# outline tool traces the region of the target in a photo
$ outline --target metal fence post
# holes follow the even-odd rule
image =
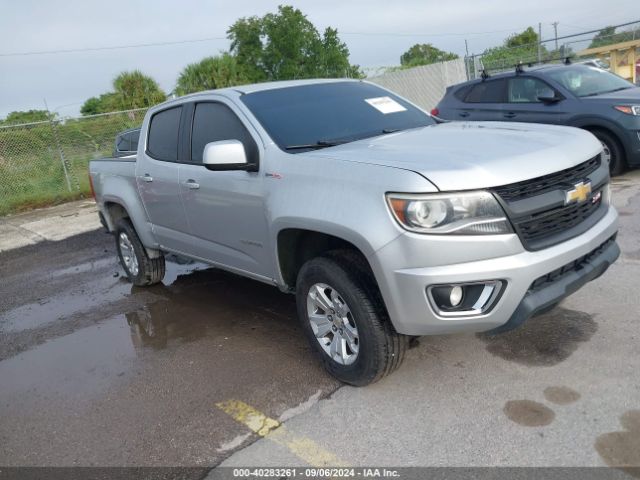
[[[57,151],[59,155],[62,165],[69,192],[72,192],[72,188],[69,173],[69,169],[60,143],[58,134],[53,117],[50,113],[49,115],[49,121]],[[79,183],[75,186],[79,191]]]

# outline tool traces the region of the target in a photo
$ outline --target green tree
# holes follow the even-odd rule
[[[113,81],[113,85],[114,91],[101,94],[99,97],[91,97],[85,101],[80,110],[82,115],[91,115],[103,113],[147,107],[152,106],[165,100],[167,95],[161,90],[156,81],[137,70],[130,72],[123,72],[116,77]]]
[[[19,124],[35,122],[48,120],[50,115],[48,111],[44,110],[29,110],[27,111],[16,111],[10,112],[4,120],[0,120],[0,123],[7,125]]]
[[[228,29],[227,33],[228,37],[231,41],[230,50],[239,63],[244,69],[252,82],[258,82],[266,80],[266,72],[262,62],[263,50],[263,42],[262,44],[263,32],[262,19],[257,16],[239,19]]]
[[[431,44],[415,44],[401,55],[400,62],[403,67],[412,67],[446,61],[453,60],[459,58],[457,54],[441,50],[435,47]]]
[[[640,39],[640,29],[635,29],[627,30],[616,33],[616,28],[612,26],[608,26],[599,31],[592,40],[588,48],[595,48],[632,40]]]
[[[99,97],[91,97],[86,100],[83,104],[80,109],[80,113],[83,115],[92,115],[102,113],[102,105],[101,101]]]
[[[335,29],[327,28],[322,35],[300,10],[289,6],[279,6],[277,13],[269,13],[262,17],[241,18],[230,27],[227,34],[231,42],[231,52],[245,69],[252,81],[296,79],[319,77],[352,76],[361,77],[360,67],[349,64],[349,52],[345,43],[341,42]]]
[[[240,66],[236,58],[225,52],[222,56],[208,57],[199,62],[187,65],[179,75],[175,91],[176,95],[183,95],[200,91],[227,87],[249,83],[248,76]]]
[[[532,27],[529,27],[522,32],[518,34],[514,34],[508,37],[505,41],[505,46],[510,48],[519,47],[526,47],[530,48],[533,44],[534,48],[539,40],[538,35]]]
[[[482,57],[482,64],[487,69],[505,69],[513,66],[521,62],[528,63],[537,61],[538,57],[538,48],[539,36],[532,27],[529,27],[521,33],[509,36],[504,42],[502,46],[490,48],[484,51]],[[543,45],[541,51],[543,58],[549,58],[549,53]]]
[[[121,110],[149,107],[166,100],[166,95],[160,88],[156,81],[138,70],[128,72],[123,72],[116,77],[113,82],[114,92],[114,104]]]

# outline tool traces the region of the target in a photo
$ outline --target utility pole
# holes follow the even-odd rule
[[[469,55],[468,48],[468,43],[466,38],[465,40],[465,57],[464,61],[465,65],[465,71],[467,80],[471,80],[470,75]]]
[[[557,21],[555,22],[552,23],[552,24],[554,28],[555,42],[555,47],[556,53],[558,50],[558,36],[557,29],[559,22]]]
[[[538,57],[538,62],[541,63],[542,59],[542,45],[541,26],[541,22],[539,22],[538,29],[538,51],[537,49]]]

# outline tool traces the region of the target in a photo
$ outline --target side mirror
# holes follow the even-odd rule
[[[562,98],[552,89],[542,90],[537,96],[537,99],[541,102],[545,104],[551,104],[559,102]]]
[[[205,145],[203,153],[203,163],[206,168],[210,170],[249,170],[255,165],[249,164],[243,144],[237,140],[223,140],[221,141],[211,142]]]

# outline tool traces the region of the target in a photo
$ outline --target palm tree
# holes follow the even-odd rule
[[[234,57],[227,53],[222,54],[224,55],[205,58],[199,62],[187,65],[180,74],[177,80],[175,91],[176,95],[183,95],[200,91],[227,87],[249,83],[248,77]]]

